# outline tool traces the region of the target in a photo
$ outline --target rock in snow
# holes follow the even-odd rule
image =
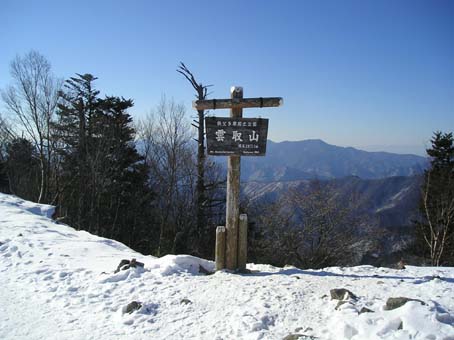
[[[185,298],[181,300],[180,303],[183,304],[192,304],[192,301],[188,300],[190,299]]]
[[[351,299],[356,300],[357,298],[357,296],[350,291],[344,288],[339,288],[335,289],[331,289],[330,291],[331,299],[340,300],[346,300]]]
[[[127,305],[123,310],[124,313],[126,313],[130,314],[135,311],[140,309],[142,306],[141,302],[133,301]]]
[[[120,261],[120,263],[114,273],[118,273],[121,270],[125,270],[131,268],[136,268],[138,267],[143,268],[144,266],[144,264],[140,262],[136,261],[135,257],[131,260],[123,259]]]
[[[314,340],[317,338],[310,336],[309,336],[302,334],[291,334],[287,336],[282,340]]]
[[[13,196],[0,194],[0,339],[12,340],[118,339],[282,339],[297,336],[301,339],[433,339],[454,340],[454,268],[441,268],[408,266],[403,270],[368,266],[350,267],[332,267],[319,270],[301,270],[293,267],[279,268],[268,265],[248,264],[249,273],[231,273],[223,270],[210,275],[200,273],[201,266],[208,272],[214,272],[214,262],[187,255],[170,255],[159,258],[144,256],[115,241],[95,236],[55,222],[51,219],[53,208],[25,201]],[[356,299],[349,299],[335,311],[338,300],[331,300],[327,294],[338,286],[355,293]],[[388,298],[393,296],[405,296],[426,302],[408,301],[400,307],[392,310],[383,308]],[[107,273],[106,268],[116,268],[122,259],[135,259],[144,265]]]
[[[422,301],[418,299],[415,299],[403,297],[401,297],[391,298],[393,297],[389,298],[388,299],[384,308],[386,310],[392,310],[398,308],[402,306],[406,303],[410,301],[415,301],[424,305],[426,304]]]

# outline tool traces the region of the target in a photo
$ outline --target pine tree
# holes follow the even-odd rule
[[[426,150],[427,154],[431,157],[431,161],[432,169],[442,170],[453,171],[454,167],[454,142],[453,133],[443,133],[438,131],[434,133],[434,136],[431,141],[432,148]]]
[[[418,239],[426,246],[432,266],[449,265],[454,264],[454,139],[452,133],[435,132],[431,141],[432,147],[427,149],[427,153],[431,158],[431,165],[429,169],[425,171],[420,207],[422,219],[417,223],[418,231]]]
[[[148,179],[149,169],[141,155],[137,152],[134,141],[135,131],[132,125],[132,119],[126,110],[133,106],[132,100],[115,97],[107,97],[100,102],[100,113],[97,121],[102,132],[102,137],[96,142],[102,144],[106,153],[105,157],[103,179],[104,184],[100,189],[102,193],[101,203],[103,204],[101,208],[103,220],[102,225],[109,227],[101,232],[107,236],[115,238],[137,249],[149,249],[151,240],[153,220],[152,211],[152,204],[153,194],[148,185]]]
[[[6,162],[2,160],[0,160],[0,192],[7,193],[9,193],[9,184],[6,167]]]
[[[8,179],[10,192],[22,198],[34,201],[37,201],[39,197],[41,177],[40,174],[40,169],[39,156],[35,148],[31,142],[23,138],[18,138],[6,145],[6,172]]]
[[[7,172],[7,167],[5,151],[5,145],[3,139],[1,135],[2,125],[3,121],[0,115],[0,192],[6,193],[10,193],[10,191],[9,186],[10,188]]]
[[[72,225],[77,228],[95,232],[92,227],[93,196],[87,197],[93,190],[93,177],[88,175],[96,171],[94,164],[90,164],[90,160],[93,160],[94,151],[92,147],[93,127],[96,113],[99,106],[98,91],[94,89],[93,83],[97,78],[89,74],[77,74],[77,77],[72,77],[64,83],[64,91],[60,92],[61,101],[58,106],[57,115],[59,120],[54,125],[55,137],[60,143],[59,152],[62,158],[61,180],[63,186],[60,199],[64,201],[65,211],[61,213],[68,216]]]
[[[65,83],[66,91],[61,94],[62,100],[57,113],[59,119],[55,127],[56,134],[60,144],[60,152],[62,160],[62,177],[63,188],[60,202],[61,212],[70,224],[93,233],[119,240],[136,249],[145,252],[150,252],[154,236],[152,206],[153,196],[148,184],[149,169],[135,147],[135,131],[132,125],[132,120],[127,111],[133,105],[132,100],[116,97],[98,98],[99,91],[94,89],[93,83],[96,78],[88,74],[72,78]]]

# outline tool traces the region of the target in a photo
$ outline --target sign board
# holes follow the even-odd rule
[[[217,117],[205,117],[207,149],[208,154],[217,156],[228,155],[255,156],[263,156],[266,152],[266,146],[268,127],[268,119],[256,118],[239,118]]]

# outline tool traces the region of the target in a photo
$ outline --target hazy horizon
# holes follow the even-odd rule
[[[420,156],[425,157],[427,156],[425,149],[429,145],[398,145],[400,146],[392,145],[367,145],[363,146],[347,145],[338,145],[319,138],[304,139],[296,140],[275,140],[268,138],[268,140],[274,143],[291,142],[298,142],[310,140],[320,140],[328,144],[340,147],[352,147],[356,149],[365,151],[370,152],[385,152],[399,154],[408,154]]]

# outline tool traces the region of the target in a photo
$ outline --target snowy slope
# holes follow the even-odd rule
[[[336,267],[313,271],[249,264],[252,274],[243,275],[221,272],[210,275],[199,274],[199,266],[212,271],[214,263],[189,256],[167,256],[160,259],[140,254],[115,241],[98,237],[54,222],[50,218],[53,208],[28,202],[0,193],[0,339],[261,339],[282,339],[290,334],[304,334],[322,339],[454,339],[454,268],[427,268],[409,267],[402,271],[367,266],[344,268]],[[358,300],[351,300],[336,309],[337,302],[329,297],[332,288],[346,288],[358,296]],[[383,309],[387,298],[400,296],[419,299],[427,303],[408,302],[402,307],[388,311]],[[135,258],[145,264],[145,269],[133,268],[113,273],[121,259]],[[141,302],[141,308],[129,314],[124,312],[124,307],[133,301]],[[374,312],[357,314],[362,307],[366,307]]]

